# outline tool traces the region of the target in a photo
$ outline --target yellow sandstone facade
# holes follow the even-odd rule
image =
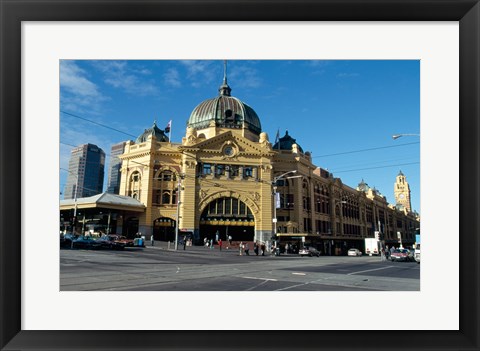
[[[137,230],[148,237],[153,234],[156,240],[173,240],[177,222],[180,233],[191,233],[196,244],[206,239],[227,239],[230,235],[234,241],[258,241],[266,243],[279,239],[281,243],[311,242],[326,254],[339,254],[351,247],[362,248],[364,237],[374,237],[375,232],[380,232],[386,242],[397,243],[400,232],[404,244],[413,243],[419,223],[415,214],[388,204],[385,197],[362,181],[355,189],[344,184],[328,172],[314,165],[309,152],[304,152],[301,146],[287,133],[272,145],[267,134],[261,130],[260,120],[253,109],[232,95],[225,76],[217,97],[203,101],[194,109],[188,121],[186,131],[181,143],[171,143],[164,132],[154,124],[135,141],[127,142],[122,158],[120,194],[138,199],[147,209],[136,217],[126,219],[122,226]],[[281,177],[274,183],[275,177]],[[278,194],[274,196],[274,188]]]

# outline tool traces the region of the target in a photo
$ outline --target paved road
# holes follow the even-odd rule
[[[376,291],[418,291],[420,287],[420,266],[414,262],[399,262],[381,261],[379,257],[300,257],[296,255],[269,256],[239,255],[238,251],[228,250],[212,250],[201,247],[189,247],[184,251],[182,246],[179,251],[169,250],[164,246],[158,245],[153,247],[127,249],[123,251],[60,250],[60,286],[62,291],[88,291],[92,290],[145,291]]]

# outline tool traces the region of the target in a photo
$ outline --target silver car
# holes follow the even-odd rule
[[[350,256],[362,256],[362,252],[359,250],[355,248],[351,248],[350,250],[349,248],[347,255]]]
[[[302,256],[308,256],[310,257],[315,256],[319,257],[320,255],[320,251],[313,247],[304,247],[303,249],[299,250],[299,255]]]

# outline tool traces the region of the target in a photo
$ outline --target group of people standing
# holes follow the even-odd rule
[[[216,242],[220,251],[222,250],[223,245],[223,241],[219,237],[217,240],[205,238],[203,239],[204,247],[213,250]],[[257,241],[253,243],[253,249],[254,253],[258,256],[258,255],[265,256],[266,248],[265,243],[261,243]],[[239,251],[239,255],[245,255],[250,256],[250,246],[249,242],[245,242],[241,241],[238,246]],[[228,244],[225,249],[230,249],[232,246],[232,237],[228,235]]]
[[[389,248],[389,247],[387,244],[386,247],[381,249],[381,257],[382,261],[384,260],[388,260],[391,255],[396,248],[393,246]]]

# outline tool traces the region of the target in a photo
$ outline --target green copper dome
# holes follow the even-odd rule
[[[235,129],[240,129],[245,127],[257,134],[261,134],[261,125],[260,120],[255,111],[249,106],[237,98],[231,96],[231,89],[227,83],[226,70],[226,65],[223,82],[219,89],[219,96],[203,101],[193,110],[186,126],[198,129],[208,128],[213,120],[216,126]]]

